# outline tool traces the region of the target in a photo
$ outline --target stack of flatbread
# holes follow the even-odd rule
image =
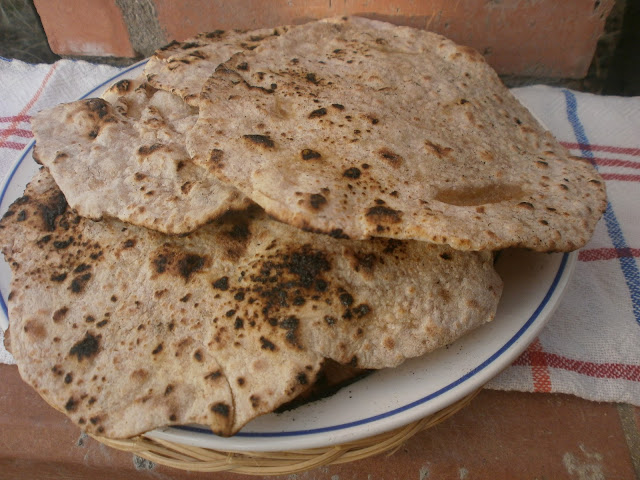
[[[479,54],[432,33],[359,18],[342,18],[252,32],[211,32],[157,51],[140,78],[119,81],[102,96],[61,105],[37,114],[32,122],[36,143],[34,157],[43,167],[0,221],[0,244],[13,273],[8,303],[11,325],[7,339],[24,380],[87,432],[119,439],[165,425],[203,423],[220,435],[232,435],[252,419],[297,397],[315,383],[326,361],[364,369],[389,368],[443,346],[494,317],[503,285],[493,266],[494,251],[518,246],[543,252],[574,250],[588,241],[606,203],[603,181],[591,165],[570,156],[509,92]]]

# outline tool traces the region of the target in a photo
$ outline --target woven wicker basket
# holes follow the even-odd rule
[[[189,471],[208,472],[231,472],[252,475],[278,475],[298,473],[325,465],[344,463],[362,459],[385,452],[393,452],[414,435],[445,420],[466,406],[478,394],[478,390],[453,404],[431,415],[400,428],[360,440],[327,447],[283,452],[242,452],[222,451],[190,446],[141,436],[124,440],[115,440],[92,436],[98,441],[113,448],[129,452],[158,464]]]

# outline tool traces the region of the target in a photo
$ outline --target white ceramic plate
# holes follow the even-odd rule
[[[558,304],[575,264],[576,254],[543,254],[513,250],[503,252],[497,262],[497,268],[505,283],[504,292],[494,321],[476,330],[449,346],[426,356],[408,361],[394,369],[378,371],[339,391],[331,397],[316,401],[282,414],[269,414],[254,420],[232,438],[223,438],[213,435],[206,427],[194,426],[164,428],[147,433],[149,437],[161,438],[175,442],[226,451],[284,451],[329,446],[368,437],[402,426],[447,407],[480,387],[512,362],[538,334]],[[37,169],[31,157],[33,141],[25,150],[0,189],[0,214],[4,213],[12,201],[19,197]],[[8,326],[6,299],[9,289],[10,269],[3,259],[0,263],[0,320],[4,329]],[[143,66],[141,62],[94,89],[81,98],[99,95],[105,87],[122,78],[130,78],[140,73]]]

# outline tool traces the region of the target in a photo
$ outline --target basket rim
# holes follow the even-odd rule
[[[181,470],[197,472],[230,472],[251,475],[279,475],[299,473],[326,465],[346,463],[385,453],[391,454],[416,434],[437,425],[454,415],[469,404],[482,389],[479,388],[456,402],[432,414],[401,427],[382,433],[361,439],[341,444],[309,449],[275,452],[226,451],[188,445],[140,435],[129,439],[112,439],[91,435],[96,441],[115,449],[129,452],[154,463]]]

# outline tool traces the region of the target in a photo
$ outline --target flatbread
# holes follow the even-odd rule
[[[187,137],[187,149],[196,162],[233,185],[280,220],[301,228],[356,239],[378,236],[401,239],[414,239],[449,245],[462,250],[494,250],[509,247],[524,247],[539,251],[569,251],[586,244],[606,206],[604,182],[590,163],[571,156],[506,89],[479,53],[432,33],[360,18],[342,18],[314,22],[294,28],[257,49],[237,54],[218,68],[205,85],[201,95],[198,121]]]
[[[154,53],[145,66],[144,73],[149,84],[156,88],[168,91],[179,95],[190,105],[198,107],[199,103],[199,95],[204,83],[219,64],[229,59],[233,54],[246,50],[252,50],[262,43],[267,42],[288,30],[287,26],[269,29],[262,29],[249,31],[237,30],[224,31],[220,30],[199,34],[182,42],[174,41]]]
[[[13,276],[8,298],[11,348],[23,379],[86,432],[112,438],[128,437],[165,425],[196,423],[210,426],[219,435],[231,435],[254,417],[269,412],[311,386],[322,362],[321,356],[303,349],[288,339],[289,329],[247,319],[244,323],[218,300],[210,276],[222,266],[231,267],[229,259],[221,262],[215,255],[225,248],[241,248],[230,238],[223,245],[209,247],[215,236],[203,234],[187,237],[171,237],[113,220],[96,222],[82,218],[68,208],[63,196],[46,170],[41,170],[0,222],[0,239],[6,259],[12,268]],[[219,231],[217,237],[228,238],[229,232]]]
[[[38,113],[31,121],[36,141],[35,158],[48,168],[70,204],[80,215],[94,219],[111,217],[166,233],[187,233],[232,209],[245,208],[250,201],[236,189],[221,182],[204,168],[193,163],[185,149],[185,134],[193,126],[197,117],[191,108],[178,97],[170,93],[155,89],[140,80],[122,80],[110,88],[104,95],[109,101],[101,98],[93,98],[60,105]]]
[[[314,381],[323,356],[361,369],[393,366],[446,344],[494,317],[502,286],[489,252],[463,252],[423,242],[376,239],[365,242],[342,240],[303,231],[274,220],[258,209],[230,214],[186,236],[169,236],[109,219],[99,222],[83,219],[70,209],[49,175],[43,169],[0,221],[0,243],[13,274],[9,297],[11,347],[22,376],[49,402],[89,432],[112,437],[127,437],[158,426],[194,422],[208,424],[216,433],[231,435],[251,419],[293,398]]]

